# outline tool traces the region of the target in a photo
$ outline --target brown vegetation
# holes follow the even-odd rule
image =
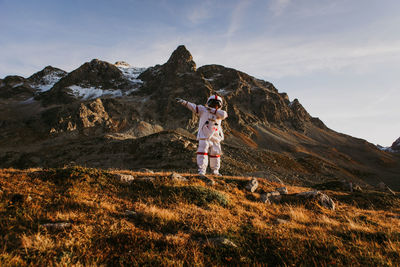
[[[111,170],[106,171],[79,167],[54,169],[31,169],[27,170],[5,169],[0,170],[0,265],[38,265],[42,266],[53,265],[202,265],[250,264],[324,266],[330,265],[393,266],[400,264],[400,202],[398,197],[376,192],[367,192],[354,194],[337,191],[324,191],[338,202],[335,212],[318,206],[295,204],[264,204],[259,201],[260,193],[274,190],[279,185],[259,179],[260,186],[255,193],[249,193],[244,188],[249,178],[237,177],[215,177],[216,185],[210,186],[192,174],[181,174],[189,180],[185,182],[170,180],[170,173],[145,173]],[[115,173],[129,174],[136,178],[130,185],[117,179]],[[50,223],[71,223],[64,229],[50,229],[43,226]],[[227,238],[236,245],[222,245],[210,241],[219,237]],[[288,186],[289,192],[294,193],[310,190],[306,188]],[[137,179],[154,177],[150,180]]]

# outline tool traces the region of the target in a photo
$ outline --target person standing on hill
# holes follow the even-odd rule
[[[195,104],[179,98],[176,98],[177,102],[181,104],[199,116],[199,127],[197,136],[197,140],[199,141],[197,153],[197,162],[199,175],[205,175],[208,164],[208,158],[210,158],[210,166],[213,175],[220,176],[219,170],[220,168],[220,157],[222,152],[220,143],[224,140],[224,136],[221,125],[222,121],[228,117],[227,112],[219,109],[222,107],[223,99],[216,94],[209,97],[205,106]]]

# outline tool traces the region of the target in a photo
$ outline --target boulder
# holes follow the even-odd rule
[[[279,187],[281,188],[276,188],[276,191],[280,193],[282,195],[287,195],[288,193],[288,189],[285,187]]]
[[[295,196],[305,199],[316,200],[318,201],[320,205],[329,209],[334,210],[335,208],[335,204],[333,200],[330,197],[323,193],[319,191],[310,191],[306,192],[299,193]]]
[[[249,181],[250,182],[246,185],[246,189],[251,192],[253,192],[251,193],[255,192],[258,187],[259,184],[256,178],[253,178],[253,179]]]
[[[125,174],[120,174],[116,173],[118,174],[114,174],[114,176],[117,180],[121,180],[120,181],[125,183],[130,184],[135,180],[135,177],[131,175]]]
[[[188,181],[188,179],[177,173],[173,172],[170,176],[170,179],[174,181],[177,181],[184,182]]]
[[[151,170],[146,168],[142,168],[138,170],[139,172],[148,173],[153,173],[155,172]]]
[[[282,197],[280,193],[278,191],[275,191],[271,192],[265,193],[260,196],[262,202],[265,203],[269,204],[274,203],[278,203],[280,202]]]
[[[285,224],[289,223],[289,221],[284,219],[277,218],[275,222],[277,223],[275,224]]]
[[[237,248],[237,245],[235,243],[228,239],[224,237],[214,237],[216,238],[212,238],[208,239],[209,242],[218,247],[230,247]]]
[[[130,217],[136,217],[137,213],[135,211],[127,210],[125,212],[125,216]]]
[[[363,192],[362,188],[358,185],[356,183],[353,187],[353,192]]]

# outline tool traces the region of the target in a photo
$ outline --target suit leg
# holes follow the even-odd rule
[[[209,158],[210,156],[210,167],[214,175],[219,175],[220,163],[221,147],[219,142],[212,142],[210,146],[210,153]]]
[[[199,140],[199,143],[197,153],[197,157],[198,173],[205,176],[207,168],[208,164],[208,158],[209,142],[206,140]]]

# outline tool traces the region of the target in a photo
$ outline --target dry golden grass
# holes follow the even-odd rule
[[[0,170],[0,266],[48,265],[69,266],[134,265],[198,265],[285,265],[322,266],[335,265],[358,266],[396,266],[400,264],[400,203],[399,198],[376,192],[351,194],[340,192],[327,191],[328,195],[339,201],[335,212],[317,206],[297,204],[264,204],[259,201],[260,194],[247,192],[244,187],[249,178],[237,177],[216,177],[216,186],[210,186],[192,174],[183,174],[189,182],[177,182],[168,178],[172,173],[144,173],[113,170],[105,171],[80,167],[71,167],[59,169]],[[115,178],[115,173],[129,174],[135,177],[155,177],[154,181],[135,181],[130,185]],[[238,247],[220,246],[207,241],[216,237],[224,237],[234,242]],[[56,230],[46,229],[42,224],[68,222],[72,227]],[[260,180],[260,190],[272,191],[279,185]],[[294,193],[310,190],[302,187],[288,186],[289,192]],[[126,210],[136,212],[128,214]]]

